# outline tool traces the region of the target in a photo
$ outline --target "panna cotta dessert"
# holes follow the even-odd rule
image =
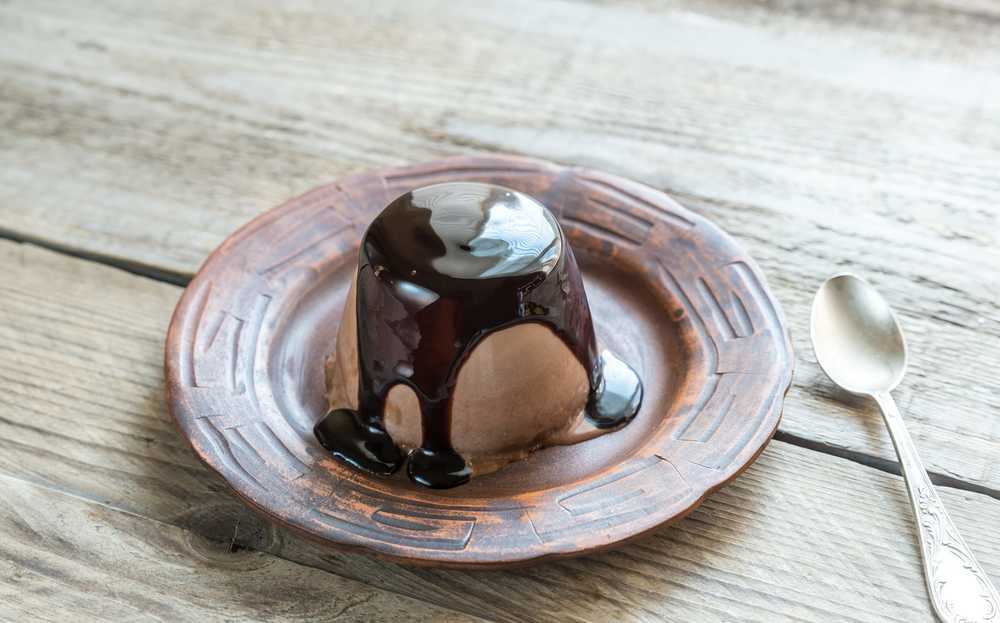
[[[540,203],[523,193],[484,183],[458,182],[432,185],[412,191],[393,201],[374,219],[362,239],[358,265],[334,348],[325,366],[329,409],[313,429],[320,443],[338,460],[370,474],[391,475],[405,466],[411,481],[432,488],[449,488],[498,469],[545,446],[576,443],[624,426],[636,415],[642,400],[642,385],[632,367],[598,345],[581,276],[573,252],[553,215]]]

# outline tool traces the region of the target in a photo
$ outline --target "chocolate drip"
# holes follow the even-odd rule
[[[384,430],[383,412],[388,391],[396,384],[408,385],[417,396],[422,420],[423,444],[409,454],[408,474],[416,483],[435,488],[454,487],[467,481],[471,470],[451,446],[451,404],[459,369],[478,341],[494,331],[523,322],[540,322],[550,327],[569,347],[589,375],[591,391],[586,414],[599,429],[619,426],[634,417],[641,400],[641,385],[633,370],[606,351],[598,355],[590,312],[575,258],[554,218],[542,205],[527,196],[502,187],[477,183],[446,183],[418,189],[396,199],[373,221],[362,240],[356,294],[359,385],[359,410],[335,409],[316,425],[315,432],[321,444],[342,461],[371,473],[390,474],[399,468],[406,458]]]

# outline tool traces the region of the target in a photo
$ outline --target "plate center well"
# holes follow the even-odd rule
[[[691,376],[691,365],[705,358],[690,350],[704,348],[703,344],[683,339],[684,323],[673,318],[667,304],[650,294],[654,290],[643,276],[630,274],[621,268],[601,262],[582,251],[577,252],[599,342],[610,348],[637,370],[643,379],[645,390],[644,401],[636,420],[620,430],[573,446],[554,446],[537,451],[527,458],[452,490],[435,491],[433,495],[452,499],[506,496],[561,486],[594,476],[634,455],[666,425],[672,414],[682,407],[677,402]],[[302,437],[303,444],[319,447],[311,432],[312,425],[326,412],[324,361],[333,350],[346,296],[349,290],[353,263],[341,261],[318,274],[299,300],[279,316],[281,320],[270,343],[268,369],[280,413]],[[348,477],[363,481],[376,479],[327,461],[311,469],[328,471],[330,478]],[[398,475],[376,481],[401,490],[417,490],[405,477]]]

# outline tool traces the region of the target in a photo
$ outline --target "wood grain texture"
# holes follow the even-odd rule
[[[897,396],[929,469],[1000,496],[1000,376],[982,373],[1000,366],[999,264],[1000,148],[1000,19],[990,2],[831,2],[818,4],[685,0],[667,5],[547,2],[465,4],[391,2],[329,6],[182,2],[137,8],[130,3],[8,2],[0,6],[0,88],[0,227],[4,232],[170,275],[191,275],[209,251],[240,224],[290,197],[349,172],[459,153],[508,151],[609,170],[665,190],[736,236],[760,263],[787,312],[801,364],[782,426],[782,431],[843,452],[894,461],[891,445],[871,404],[845,406],[813,362],[807,341],[808,305],[815,287],[831,272],[850,268],[867,276],[900,312],[912,349],[912,368]]]
[[[129,621],[276,621],[299,620],[339,622],[362,621],[470,621],[478,619],[288,561],[263,552],[243,549],[223,540],[208,540],[187,530],[0,474],[0,528],[6,536],[0,543],[0,621],[48,620]]]
[[[519,157],[461,157],[362,173],[313,190],[252,221],[222,243],[202,267],[179,301],[167,334],[165,370],[168,407],[198,455],[252,505],[276,520],[321,541],[399,561],[459,567],[511,565],[604,550],[683,516],[757,457],[776,429],[792,375],[793,357],[782,313],[751,258],[717,228],[651,188],[618,177]],[[328,408],[322,371],[333,347],[352,270],[358,263],[358,233],[400,192],[445,181],[470,180],[499,184],[542,199],[560,222],[581,266],[596,329],[603,344],[629,361],[643,380],[643,410],[623,431],[589,442],[548,449],[492,475],[443,493],[416,488],[401,474],[394,478],[374,478],[333,460],[313,435],[313,425]]]
[[[40,484],[110,508],[183,528],[215,544],[236,535],[237,546],[266,552],[396,592],[496,621],[817,621],[933,621],[922,583],[917,546],[901,479],[861,465],[774,441],[754,466],[680,523],[615,552],[514,571],[470,572],[408,568],[322,548],[262,523],[243,505],[228,495],[221,481],[197,461],[175,430],[165,409],[158,379],[164,330],[181,289],[25,245],[0,243],[0,265],[7,267],[0,294],[0,474]],[[983,495],[941,489],[949,511],[990,576],[1000,578],[1000,539],[993,527],[1000,521],[1000,502]],[[7,513],[28,513],[32,496],[7,506]],[[4,576],[3,591],[19,595],[13,576]],[[69,529],[58,543],[68,547],[75,537]],[[113,550],[117,537],[99,541]]]

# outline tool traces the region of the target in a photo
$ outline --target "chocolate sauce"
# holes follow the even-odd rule
[[[591,389],[586,416],[597,428],[614,428],[633,418],[641,403],[642,388],[635,371],[606,351],[598,354],[591,317],[575,258],[552,214],[534,199],[509,189],[482,183],[444,183],[417,189],[396,199],[373,221],[362,240],[356,291],[359,386],[358,411],[336,408],[314,427],[318,440],[339,459],[362,470],[381,475],[394,473],[407,458],[386,433],[382,420],[387,393],[396,383],[410,386],[418,398],[422,421],[422,446],[409,452],[408,473],[412,481],[436,489],[460,485],[470,478],[469,466],[451,446],[451,403],[459,369],[476,344],[489,333],[523,322],[540,322],[551,328],[569,347],[588,374]]]

